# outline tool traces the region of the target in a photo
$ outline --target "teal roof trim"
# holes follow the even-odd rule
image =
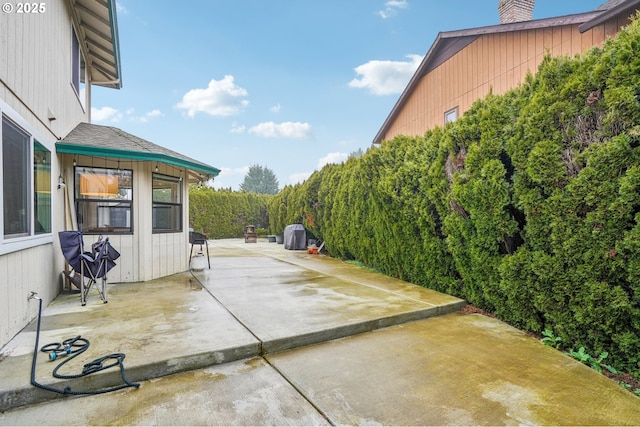
[[[184,159],[178,158],[162,153],[134,151],[119,149],[101,147],[82,145],[72,143],[56,142],[56,152],[63,154],[70,154],[128,159],[155,162],[160,162],[188,169],[210,175],[216,176],[220,173],[219,169]]]
[[[122,88],[122,82],[121,61],[119,45],[119,39],[117,21],[116,0],[109,0],[108,7],[111,25],[110,24],[114,54],[114,58],[116,63],[115,66],[117,73],[118,78],[117,89]]]

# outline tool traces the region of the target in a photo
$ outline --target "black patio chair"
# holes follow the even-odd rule
[[[210,263],[208,243],[208,237],[201,233],[190,231],[189,234],[189,241],[191,245],[190,255],[189,260],[189,265],[191,265],[192,254],[194,245],[200,245],[200,252],[202,252],[202,246],[205,245],[206,249],[208,267],[210,270]]]
[[[97,283],[98,279],[101,279],[101,285],[96,287],[103,303],[107,303],[107,272],[117,264],[113,261],[120,257],[120,253],[110,244],[108,237],[104,238],[101,234],[96,242],[91,245],[91,251],[85,251],[82,232],[78,231],[63,231],[59,233],[59,238],[63,255],[69,265],[74,271],[68,275],[74,284],[79,285],[81,297],[81,302],[82,306],[86,305],[87,296],[92,286]]]

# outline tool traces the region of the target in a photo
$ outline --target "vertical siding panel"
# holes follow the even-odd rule
[[[582,35],[579,31],[577,26],[573,26],[571,34],[572,39],[571,42],[571,56],[574,57],[575,55],[583,52],[583,46],[582,42],[583,38]]]
[[[499,35],[500,46],[499,44],[500,54],[500,62],[497,75],[498,73],[500,84],[497,93],[503,93],[506,86],[507,73],[506,72],[508,67],[507,56],[507,34],[503,33]]]
[[[483,36],[482,73],[482,87],[481,93],[486,93],[487,89],[487,82],[489,81],[490,75],[490,52],[491,37]]]
[[[433,120],[433,113],[435,105],[438,101],[439,97],[439,93],[437,87],[437,85],[433,82],[439,79],[440,71],[439,69],[433,72],[429,77],[427,82],[429,86],[425,86],[425,92],[431,95],[427,99],[427,112],[426,119],[429,123],[433,124],[438,123]]]
[[[10,38],[10,27],[7,21],[8,21],[7,16],[4,14],[0,16],[0,46],[8,46]],[[9,50],[7,49],[0,49],[0,78],[5,81],[8,81],[8,77],[7,74],[9,70],[8,63],[9,65],[9,56],[8,58]],[[0,335],[2,332],[0,330]]]
[[[155,278],[163,276],[167,269],[167,254],[165,234],[153,234],[154,246],[154,264],[158,267],[153,277],[155,280]]]
[[[5,301],[7,302],[11,301],[10,294],[14,288],[11,285],[9,267],[10,265],[8,256],[0,257],[0,283],[3,283],[0,287],[0,301]],[[10,304],[6,304],[9,308],[5,310],[0,310],[0,343],[5,343],[9,341],[15,333],[9,326],[10,322]],[[2,31],[1,27],[0,31]]]
[[[619,30],[618,22],[616,21],[609,21],[604,24],[604,30],[605,38],[611,38],[615,36]]]
[[[479,60],[478,49],[478,44],[476,39],[471,45],[468,51],[467,67],[471,68],[470,69],[470,73],[469,92],[474,92],[477,86],[478,76],[478,64]]]
[[[563,26],[561,29],[561,55],[572,56],[572,34],[570,26]]]
[[[507,76],[507,82],[506,86],[503,91],[505,91],[514,86],[515,79],[514,78],[514,66],[515,62],[514,45],[515,39],[514,34],[515,33],[511,32],[506,34],[507,62],[507,68],[506,66]]]
[[[548,53],[553,53],[553,35],[554,29],[544,29],[542,30],[543,38],[543,55],[550,54]]]
[[[9,297],[7,307],[9,321],[8,325],[10,330],[17,331],[21,329],[19,322],[21,318],[20,312],[26,308],[24,304],[20,299],[18,295],[22,290],[20,286],[23,283],[27,280],[27,273],[26,269],[22,268],[22,256],[25,251],[8,254],[9,263],[8,268],[9,273],[8,275],[9,279],[7,283],[9,290]]]
[[[447,105],[442,107],[440,113],[444,123],[444,112],[453,107],[461,101],[457,98],[466,92],[468,85],[468,75],[469,71],[468,67],[464,67],[461,53],[455,54],[455,64],[454,64],[456,71],[455,75],[457,76],[456,80],[448,87],[447,100]]]
[[[536,67],[538,63],[539,64],[545,54],[544,34],[544,30],[535,30],[536,40],[536,50],[535,61]]]
[[[584,51],[589,48],[593,46],[594,46],[593,39],[593,30],[591,29],[580,35],[582,36],[581,37],[581,50]]]
[[[552,40],[550,40],[551,46],[551,55],[555,57],[562,55],[562,32],[561,27],[555,27],[548,31]]]
[[[495,71],[498,78],[498,81],[496,93],[502,93],[504,89],[504,81],[506,77],[507,59],[507,44],[506,33],[498,35],[499,46],[498,48],[500,61],[496,65]]]
[[[141,281],[142,279],[139,272],[140,258],[139,248],[134,245],[134,240],[132,236],[124,236],[120,240],[119,245],[117,249],[124,255],[119,261],[120,268],[119,271],[119,282],[130,282]]]
[[[605,38],[604,29],[603,25],[598,25],[592,29],[593,39],[594,44],[600,46],[602,46],[603,43]]]
[[[522,31],[514,32],[513,39],[513,86],[519,85],[522,81],[520,72],[521,66],[522,46],[521,41]]]
[[[495,88],[495,74],[494,72],[496,65],[498,50],[498,41],[496,35],[492,35],[488,40],[488,50],[487,73],[487,83],[491,88]]]
[[[444,94],[447,83],[448,73],[443,71],[445,69],[439,69],[437,75],[437,81],[432,82],[436,85],[435,90],[438,95],[436,100],[434,103],[432,111],[432,120],[436,123],[441,123],[438,116],[437,117],[437,112],[440,108],[443,102]]]
[[[22,48],[21,43],[21,38],[17,31],[19,31],[17,19],[9,19],[5,14],[6,19],[4,19],[3,25],[6,25],[8,37],[14,43],[7,43],[5,46],[7,50],[6,52],[7,64],[17,64],[16,52]],[[7,76],[6,82],[12,89],[16,90],[16,77],[17,67],[9,65],[6,76]]]
[[[535,69],[536,45],[537,39],[536,35],[536,31],[529,30],[527,33],[528,44],[527,65],[527,70],[532,73],[534,73]]]

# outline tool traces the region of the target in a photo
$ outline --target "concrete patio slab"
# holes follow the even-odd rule
[[[0,414],[0,425],[362,425],[638,425],[640,400],[600,374],[500,321],[482,316],[453,313],[265,356],[172,375],[144,382],[139,389],[127,389],[100,396],[59,400],[19,408]]]
[[[29,385],[29,375],[35,336],[35,323],[24,330],[0,353],[0,425],[517,425],[640,425],[640,400],[604,376],[498,320],[455,312],[464,301],[323,256],[283,250],[282,245],[264,242],[249,245],[238,239],[211,242],[212,268],[145,283],[109,285],[109,304],[94,296],[81,308],[78,294],[63,294],[43,311],[41,345],[81,334],[91,341],[91,347],[71,372],[77,372],[85,362],[112,352],[124,352],[128,379],[141,382],[140,388],[128,388],[95,396],[78,397],[58,395]],[[54,365],[42,353],[35,372],[40,383],[89,391],[121,383],[119,372],[113,369],[76,380],[55,380],[50,376]]]
[[[283,378],[262,359],[258,358],[224,364],[145,381],[139,389],[125,389],[105,395],[63,399],[19,408],[0,415],[0,425],[178,425],[182,426],[197,425],[286,425],[303,426],[330,425],[328,421]]]
[[[270,363],[327,417],[333,425],[638,425],[640,421],[640,399],[597,372],[500,321],[480,315],[453,313],[267,356]]]
[[[42,311],[40,346],[80,336],[91,341],[91,348],[62,370],[61,374],[78,374],[85,363],[111,353],[125,353],[126,377],[132,381],[142,381],[189,370],[256,356],[351,335],[456,310],[465,304],[462,300],[377,274],[356,266],[343,267],[338,278],[330,274],[342,263],[325,256],[309,256],[303,251],[285,251],[281,245],[262,243],[246,245],[239,239],[213,242],[211,255],[212,268],[192,273],[188,272],[144,283],[108,284],[109,303],[105,304],[93,293],[85,307],[81,307],[78,294],[63,294]],[[0,354],[0,411],[61,396],[30,385],[30,371],[36,335],[35,321],[8,344]],[[122,384],[119,370],[111,369],[78,379],[56,379],[51,376],[56,363],[49,362],[45,353],[39,353],[35,376],[39,383],[61,389],[69,387],[74,391],[97,390]],[[36,313],[38,301],[32,299]]]
[[[153,282],[109,285],[109,303],[105,304],[94,294],[90,297],[85,307],[81,307],[79,294],[65,293],[44,309],[41,324],[40,346],[63,341],[80,335],[90,341],[90,348],[59,373],[66,375],[81,373],[83,364],[112,353],[125,353],[124,362],[127,378],[132,381],[139,381],[183,371],[246,358],[260,353],[260,342],[230,315],[227,310],[211,297],[189,273],[167,277]],[[4,347],[0,359],[0,410],[57,397],[55,393],[37,388],[29,384],[36,333],[35,321]],[[51,372],[61,360],[50,362],[47,354],[39,351],[36,369],[36,382],[61,389],[69,386],[75,391],[95,390],[120,384],[122,380],[117,369],[103,371],[81,379],[55,379]],[[38,301],[32,300],[37,313]]]

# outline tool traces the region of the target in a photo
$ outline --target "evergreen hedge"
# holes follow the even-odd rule
[[[196,231],[207,235],[211,239],[244,237],[244,226],[253,225],[260,229],[269,229],[269,221],[267,213],[267,202],[271,195],[260,194],[245,192],[234,192],[230,190],[216,190],[212,188],[191,186],[189,190],[189,225]]]
[[[570,348],[584,347],[592,354],[609,351],[608,363],[639,376],[640,372],[640,23],[636,20],[615,38],[579,57],[545,58],[535,76],[528,76],[524,84],[506,94],[478,100],[457,122],[427,132],[423,137],[398,137],[340,165],[327,165],[302,184],[288,186],[267,202],[272,234],[281,233],[287,223],[302,223],[334,256],[359,261],[386,274],[458,296],[519,327],[538,333],[549,327]]]

